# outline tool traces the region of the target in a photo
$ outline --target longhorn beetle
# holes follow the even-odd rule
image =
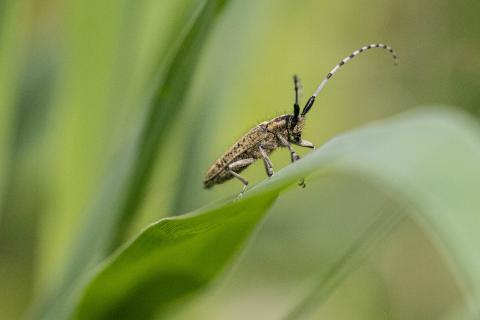
[[[301,137],[305,121],[305,117],[313,105],[317,96],[322,90],[330,78],[346,63],[361,53],[372,48],[380,48],[388,50],[392,55],[394,59],[395,65],[398,64],[398,58],[395,52],[390,46],[383,44],[370,44],[355,51],[341,61],[327,74],[314,93],[308,100],[300,114],[299,98],[300,80],[295,74],[294,79],[295,101],[293,107],[293,114],[282,115],[265,122],[260,123],[249,131],[242,137],[222,156],[210,167],[204,179],[203,183],[205,188],[209,188],[216,184],[222,183],[234,177],[243,182],[243,188],[238,197],[242,196],[248,185],[248,181],[243,177],[239,173],[253,163],[258,159],[262,159],[264,163],[267,175],[270,177],[274,174],[273,165],[268,156],[276,149],[280,147],[286,147],[290,151],[291,161],[294,162],[300,159],[292,147],[293,144],[303,147],[314,148],[314,145]],[[303,179],[298,185],[305,187]]]

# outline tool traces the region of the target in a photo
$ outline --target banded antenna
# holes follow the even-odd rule
[[[388,50],[392,55],[396,66],[398,63],[398,57],[395,51],[389,46],[385,44],[378,43],[374,44],[367,45],[355,51],[351,54],[338,63],[326,76],[320,84],[314,93],[309,99],[306,104],[302,112],[302,116],[306,114],[310,109],[313,105],[315,99],[322,90],[331,77],[344,65],[351,60],[361,53],[370,49],[375,48],[380,48]]]
[[[294,86],[295,95],[294,110],[294,118],[298,118],[298,117],[300,113],[299,99],[300,81],[297,75],[295,75],[293,76]]]

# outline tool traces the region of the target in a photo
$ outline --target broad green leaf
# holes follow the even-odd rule
[[[178,218],[166,218],[151,226],[108,263],[101,280],[93,284],[94,296],[87,297],[87,307],[79,309],[77,317],[84,319],[98,318],[125,319],[138,318],[145,319],[150,317],[157,308],[166,308],[170,302],[204,286],[219,272],[250,234],[276,197],[274,193],[264,196],[247,198],[243,201],[235,203],[230,202]],[[103,287],[104,283],[109,283],[109,287]]]
[[[296,183],[302,177],[320,177],[332,172],[360,175],[379,185],[395,200],[415,208],[415,219],[439,239],[438,244],[451,258],[467,293],[478,301],[480,297],[480,251],[476,249],[480,236],[477,231],[480,224],[480,199],[477,194],[480,189],[480,129],[464,115],[442,108],[430,108],[412,112],[339,136],[294,164],[290,165],[276,174],[272,179],[263,182],[250,190],[242,200],[237,202],[228,201],[201,209],[185,216],[163,219],[147,228],[105,262],[87,284],[76,309],[76,316],[81,319],[118,318],[147,317],[157,312],[165,316],[169,307],[178,299],[196,291],[209,283],[225,266],[263,217],[274,200],[281,191]]]

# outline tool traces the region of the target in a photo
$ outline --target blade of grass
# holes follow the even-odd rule
[[[339,137],[295,163],[278,172],[275,176],[251,189],[241,201],[232,203],[228,201],[201,209],[190,215],[164,219],[148,227],[137,237],[104,263],[91,277],[83,291],[77,305],[76,314],[78,318],[107,318],[113,315],[120,316],[138,309],[146,316],[153,315],[156,306],[161,306],[160,315],[169,315],[168,306],[205,286],[215,278],[266,213],[271,203],[278,193],[297,182],[299,178],[338,172],[360,174],[379,186],[397,203],[405,203],[414,208],[415,217],[427,230],[433,230],[440,240],[439,247],[447,249],[455,264],[455,270],[460,272],[467,295],[480,299],[480,253],[477,249],[480,203],[477,193],[480,187],[480,129],[462,114],[442,109],[430,109],[413,112]],[[332,280],[323,293],[327,295],[336,283],[351,267],[343,261],[357,255],[355,246],[340,262],[340,274],[333,272],[328,275]],[[378,233],[383,234],[392,228],[386,224],[378,228]],[[172,284],[173,279],[183,280]]]
[[[4,212],[3,208],[11,177],[11,169],[14,164],[14,160],[11,154],[15,146],[13,142],[15,136],[13,122],[15,111],[14,104],[20,80],[21,66],[24,58],[26,54],[25,49],[28,33],[28,26],[22,22],[28,14],[28,3],[3,1],[0,5],[1,9],[0,14],[0,114],[0,223]]]
[[[211,0],[206,2],[175,54],[175,58],[170,63],[161,82],[157,87],[149,107],[148,113],[139,138],[132,171],[127,181],[124,201],[120,204],[119,213],[119,222],[114,233],[114,237],[111,243],[111,249],[115,248],[123,239],[126,231],[143,198],[146,186],[148,186],[150,176],[159,152],[168,135],[169,130],[176,117],[180,112],[191,82],[195,68],[199,60],[199,54],[216,20],[228,1],[220,0]]]
[[[159,66],[159,70],[147,108],[143,125],[138,129],[139,134],[116,157],[121,161],[114,161],[107,174],[97,200],[92,207],[73,250],[66,269],[66,273],[58,290],[54,292],[41,310],[34,312],[45,318],[59,319],[68,317],[71,309],[69,305],[75,295],[79,284],[87,271],[94,266],[119,245],[142,199],[144,191],[148,184],[151,171],[164,141],[168,136],[169,129],[176,116],[180,112],[194,73],[194,69],[200,57],[200,52],[217,20],[228,1],[224,0],[207,0],[200,3],[198,11],[190,22],[186,23],[185,31],[179,35],[177,44],[172,48],[171,59],[166,64]]]

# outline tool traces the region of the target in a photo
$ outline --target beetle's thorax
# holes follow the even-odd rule
[[[288,124],[288,119],[289,115],[282,115],[265,122],[266,130],[271,133],[276,134],[278,133],[283,134],[286,132]]]
[[[270,132],[275,133],[280,133],[290,141],[293,142],[300,141],[302,132],[304,127],[305,117],[300,115],[301,116],[296,117],[293,115],[282,115],[271,120],[266,123],[267,129]]]

